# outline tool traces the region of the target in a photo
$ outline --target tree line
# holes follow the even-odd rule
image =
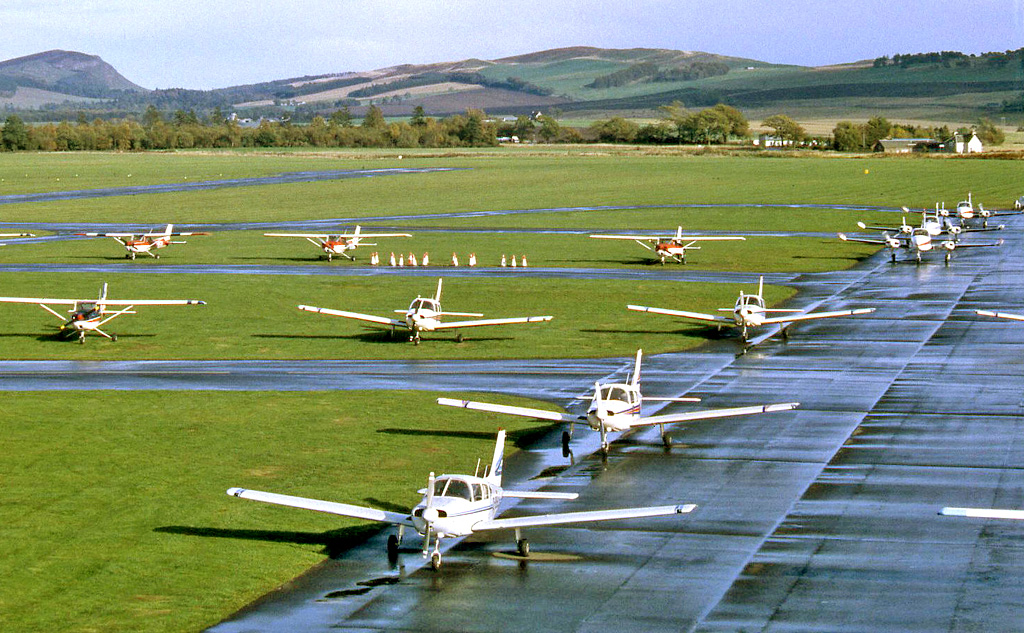
[[[725,63],[718,61],[696,61],[691,64],[676,68],[660,69],[658,65],[653,62],[642,62],[596,78],[590,83],[586,84],[584,88],[601,89],[623,86],[636,82],[659,82],[688,81],[726,74],[730,69]]]

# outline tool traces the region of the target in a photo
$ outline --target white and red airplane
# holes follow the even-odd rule
[[[135,314],[133,308],[137,306],[166,305],[205,305],[204,301],[194,299],[176,300],[111,300],[107,298],[107,284],[105,283],[97,299],[71,299],[20,297],[0,297],[0,302],[13,303],[37,304],[45,310],[64,322],[60,327],[61,338],[70,339],[77,337],[80,343],[84,343],[86,334],[90,332],[95,332],[116,342],[117,336],[106,333],[100,328],[117,317],[127,314]],[[73,306],[68,312],[69,319],[46,304]]]
[[[144,233],[76,233],[75,236],[100,237],[109,237],[123,245],[126,250],[125,258],[134,260],[138,254],[145,254],[159,260],[159,255],[152,251],[165,248],[172,244],[185,244],[187,241],[173,241],[172,237],[187,236],[209,235],[209,232],[173,232],[174,224],[168,224],[163,231]]]
[[[867,314],[875,311],[875,308],[863,308],[859,309],[809,313],[798,309],[767,309],[763,294],[763,276],[760,276],[757,294],[746,294],[741,291],[733,308],[718,308],[719,312],[732,312],[732,317],[635,305],[627,305],[628,310],[686,318],[694,320],[738,327],[741,329],[741,339],[746,341],[749,329],[772,324],[782,324],[782,334],[786,335],[786,327],[793,322]],[[771,317],[771,313],[790,313],[791,316]]]
[[[536,323],[552,320],[553,316],[539,316],[443,322],[442,317],[450,316],[483,317],[481,313],[446,312],[441,309],[440,301],[443,279],[439,279],[436,293],[433,298],[417,296],[411,303],[407,310],[395,310],[395,313],[404,314],[403,320],[305,305],[297,306],[301,310],[369,322],[390,327],[393,334],[397,327],[410,331],[410,341],[418,346],[421,333],[449,329],[514,324]],[[462,342],[463,338],[462,334],[458,333],[455,340]]]
[[[600,433],[602,451],[610,446],[606,435],[610,432],[622,432],[639,427],[659,425],[663,443],[668,447],[672,442],[665,429],[666,424],[791,410],[800,405],[795,402],[698,411],[650,416],[642,416],[642,402],[699,402],[700,398],[685,397],[675,398],[659,398],[642,396],[640,388],[640,374],[642,350],[638,350],[633,372],[627,383],[596,383],[586,415],[570,415],[546,410],[446,398],[438,398],[437,403],[442,405],[569,423],[570,429],[562,434],[563,454],[568,455],[568,445],[575,422],[584,422]]]
[[[501,487],[505,431],[500,429],[490,466],[482,475],[446,474],[436,477],[432,471],[429,475],[426,488],[418,492],[424,496],[407,514],[353,505],[231,487],[227,492],[229,496],[390,524],[397,526],[397,534],[388,535],[387,552],[390,560],[395,562],[406,528],[413,528],[423,537],[422,553],[429,561],[435,571],[441,567],[441,539],[465,537],[475,533],[509,529],[514,531],[519,554],[524,558],[529,556],[529,543],[521,534],[523,528],[675,515],[689,513],[696,508],[696,504],[685,504],[538,515],[503,519],[497,518],[503,498],[519,498],[571,500],[578,497],[576,493],[507,490]]]
[[[340,255],[354,261],[353,256],[346,254],[361,245],[375,246],[375,243],[363,243],[362,240],[368,238],[372,239],[386,237],[413,237],[409,233],[361,233],[361,227],[357,225],[353,233],[323,234],[289,233],[265,233],[264,236],[273,237],[292,237],[303,238],[317,246],[325,253],[328,261],[332,261],[334,255]]]
[[[687,250],[700,250],[696,242],[709,241],[742,241],[746,238],[742,236],[683,236],[681,226],[679,226],[674,236],[656,237],[637,235],[613,235],[595,234],[588,236],[597,239],[632,240],[644,248],[655,253],[659,257],[662,264],[670,258],[681,264],[685,264]]]

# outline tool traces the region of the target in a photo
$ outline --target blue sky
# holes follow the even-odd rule
[[[145,87],[209,89],[299,76],[379,68],[397,64],[450,61],[473,57],[490,59],[559,47],[581,45],[615,48],[647,47],[705,51],[778,63],[822,65],[868,59],[888,54],[954,50],[971,53],[1024,48],[1024,0],[630,0],[520,0],[503,2],[394,0],[281,0],[274,2],[167,0],[3,0],[0,4],[0,61],[56,48],[99,55],[130,80]]]

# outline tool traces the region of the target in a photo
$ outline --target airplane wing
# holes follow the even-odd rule
[[[767,318],[761,321],[762,324],[779,324],[800,321],[831,318],[872,313],[876,308],[862,308],[860,309],[809,313],[791,316]]]
[[[851,237],[844,233],[837,233],[839,239],[846,241],[882,245],[888,245],[887,241],[883,239]],[[900,239],[898,236],[896,239]]]
[[[340,237],[344,238],[351,237],[368,238],[391,237],[412,237],[412,234],[400,233],[361,233],[357,234],[353,233],[310,234],[302,233],[265,233],[264,236],[277,237],[296,237],[300,238],[327,239],[333,237]]]
[[[635,305],[627,305],[627,309],[635,311],[644,312],[674,316],[698,320],[702,321],[720,323],[735,324],[733,319],[717,315],[713,315],[686,311],[673,310]]]
[[[989,311],[990,310],[974,310],[978,315],[994,317],[1013,320],[1024,321],[1024,315],[1020,315],[1009,313]]]
[[[324,501],[287,495],[236,488],[227,489],[228,495],[272,504],[305,509],[332,514],[386,523],[415,527],[409,515],[341,503]]]
[[[446,398],[437,398],[437,404],[468,409],[500,413],[525,417],[563,422],[576,422],[580,420],[579,416],[561,413],[553,411],[506,405],[495,404]]]
[[[993,518],[1019,520],[1024,520],[1024,510],[1013,510],[991,509],[975,508],[943,507],[939,514],[947,516],[957,516],[983,518]]]
[[[533,316],[531,317],[503,318],[504,319],[489,319],[440,323],[433,328],[436,330],[497,325],[543,322],[552,320],[553,316]]]
[[[102,237],[125,238],[131,238],[146,235],[142,233],[93,233],[73,233],[74,236]]]
[[[955,248],[958,249],[965,248],[988,247],[994,247],[1001,246],[1004,241],[1001,240],[997,242],[985,243],[975,243],[959,242],[955,242]]]
[[[97,301],[94,299],[83,300],[67,299],[43,298],[18,297],[0,297],[0,302],[13,303],[42,304],[67,305],[75,305],[80,302]]]
[[[593,234],[588,237],[599,239],[611,239],[641,241],[659,241],[676,239],[677,236],[673,235],[660,237],[644,235],[611,235]],[[742,236],[719,236],[682,236],[681,240],[692,241],[744,241],[746,238]]]
[[[131,306],[154,305],[206,305],[205,301],[194,299],[170,300],[130,300],[120,299],[116,300],[102,299],[103,300],[90,299],[82,302],[92,302],[108,306]]]
[[[364,321],[385,325],[404,328],[408,327],[406,322],[394,319],[372,315],[336,310],[304,305],[299,305],[298,309],[311,312]]]
[[[484,520],[473,525],[473,532],[515,528],[533,527],[590,522],[595,522],[672,515],[689,513],[696,508],[696,504],[684,504],[682,505],[673,505],[566,513],[529,516],[505,519]]]
[[[647,426],[659,424],[682,422],[737,416],[792,410],[799,406],[798,402],[785,403],[732,408],[714,409],[710,410],[652,416],[639,419],[633,426]]]

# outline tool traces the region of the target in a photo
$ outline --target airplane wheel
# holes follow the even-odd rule
[[[431,568],[435,571],[439,570],[441,566],[441,556],[439,552],[435,552],[431,554],[430,562]]]
[[[155,259],[159,259],[160,257],[160,255],[156,254],[154,256]]]
[[[455,339],[457,343],[461,343],[464,342],[464,337],[462,333],[457,333]]]
[[[114,343],[115,342],[119,339],[118,338],[116,334],[111,336],[111,339]]]
[[[672,444],[672,440],[670,436],[666,434],[662,436],[662,438],[663,444],[665,448],[671,448]]]
[[[517,546],[519,555],[525,558],[529,556],[530,549],[529,545],[529,541],[526,539],[521,539],[517,541]]]
[[[393,534],[388,536],[386,550],[389,561],[393,562],[397,560],[399,545],[398,539],[396,535]]]
[[[420,343],[420,338],[417,337],[413,339],[413,341],[414,345],[418,346]]]
[[[561,441],[562,453],[563,457],[568,457],[570,453],[570,436],[567,431],[563,431],[561,437]]]

